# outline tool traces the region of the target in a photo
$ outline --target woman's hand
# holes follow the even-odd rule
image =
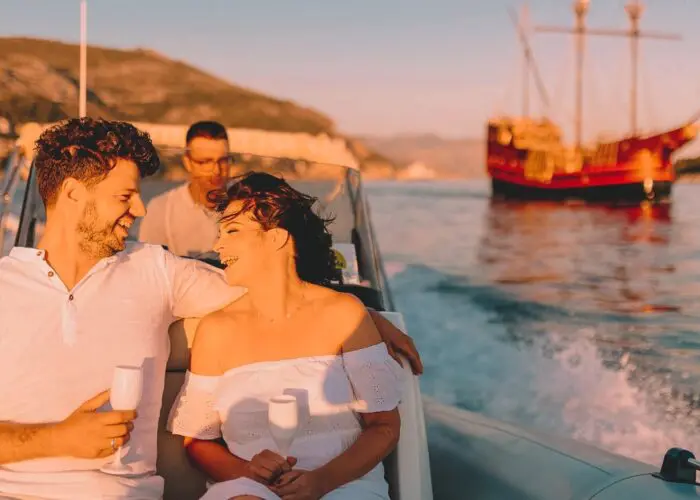
[[[266,449],[257,454],[249,461],[245,465],[246,476],[258,482],[266,485],[270,485],[282,475],[286,473],[292,473],[291,469],[296,464],[297,459],[293,457],[289,457],[285,458],[274,452]]]
[[[318,474],[314,471],[294,470],[283,474],[275,484],[270,486],[270,489],[284,500],[318,500],[327,493]]]

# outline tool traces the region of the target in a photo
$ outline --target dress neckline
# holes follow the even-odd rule
[[[335,354],[308,356],[276,360],[258,361],[233,367],[223,372],[221,378],[236,373],[248,371],[254,369],[263,369],[277,367],[283,365],[293,365],[308,361],[315,362],[327,362],[342,359],[343,356],[354,355],[365,352],[369,352],[381,349],[386,350],[386,345],[382,342],[370,346],[355,350],[346,352],[343,354]]]

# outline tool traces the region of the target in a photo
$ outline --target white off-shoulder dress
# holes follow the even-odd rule
[[[231,453],[248,460],[264,449],[277,450],[268,430],[267,410],[269,398],[283,394],[296,395],[299,408],[299,430],[288,454],[298,459],[295,469],[314,470],[339,455],[355,442],[362,430],[357,412],[365,413],[389,411],[397,407],[400,400],[400,366],[389,355],[385,344],[380,344],[338,355],[318,356],[254,363],[234,368],[219,376],[205,376],[188,373],[182,389],[170,413],[169,428],[174,434],[207,440],[223,437]],[[381,462],[366,475],[327,494],[324,499],[390,499]],[[212,484],[202,500],[228,499],[238,495],[255,495],[264,499],[280,499],[264,485],[246,478]],[[364,409],[351,406],[356,401],[364,402]]]

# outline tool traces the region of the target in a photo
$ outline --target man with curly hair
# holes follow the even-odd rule
[[[0,498],[29,499],[162,498],[164,480],[156,474],[157,431],[169,344],[167,330],[177,318],[200,317],[239,298],[246,290],[228,285],[221,271],[196,260],[177,257],[160,246],[140,243],[126,244],[128,230],[136,218],[146,214],[140,194],[140,179],[157,171],[160,162],[149,136],[127,123],[84,118],[71,120],[46,130],[37,142],[35,164],[38,188],[46,208],[47,221],[37,248],[16,248],[0,260],[0,478]],[[107,405],[114,368],[119,365],[142,366],[144,374],[143,396],[137,412],[113,410]],[[383,322],[377,325],[387,341],[420,363],[409,338]],[[122,444],[124,460],[134,470],[131,476],[110,475],[99,470]]]
[[[168,350],[167,329],[179,317],[197,317],[237,299],[245,290],[228,287],[218,270],[197,261],[178,258],[157,245],[126,244],[129,227],[146,212],[140,194],[140,178],[153,174],[159,168],[159,159],[149,137],[128,123],[88,119],[73,119],[44,132],[37,142],[35,162],[38,189],[47,210],[46,228],[36,248],[15,248],[0,263],[0,398],[0,495],[52,498],[161,498],[163,487],[162,478],[155,475],[157,430]],[[137,416],[134,411],[112,411],[106,404],[114,368],[119,365],[142,365],[145,385]],[[111,476],[99,470],[124,442],[124,458],[138,477]]]

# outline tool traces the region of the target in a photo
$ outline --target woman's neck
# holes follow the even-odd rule
[[[254,311],[269,320],[275,321],[289,318],[301,307],[305,300],[304,294],[308,286],[305,282],[300,279],[296,271],[294,259],[290,258],[288,263],[268,267],[266,272],[257,276],[255,285],[248,286],[248,296]]]

